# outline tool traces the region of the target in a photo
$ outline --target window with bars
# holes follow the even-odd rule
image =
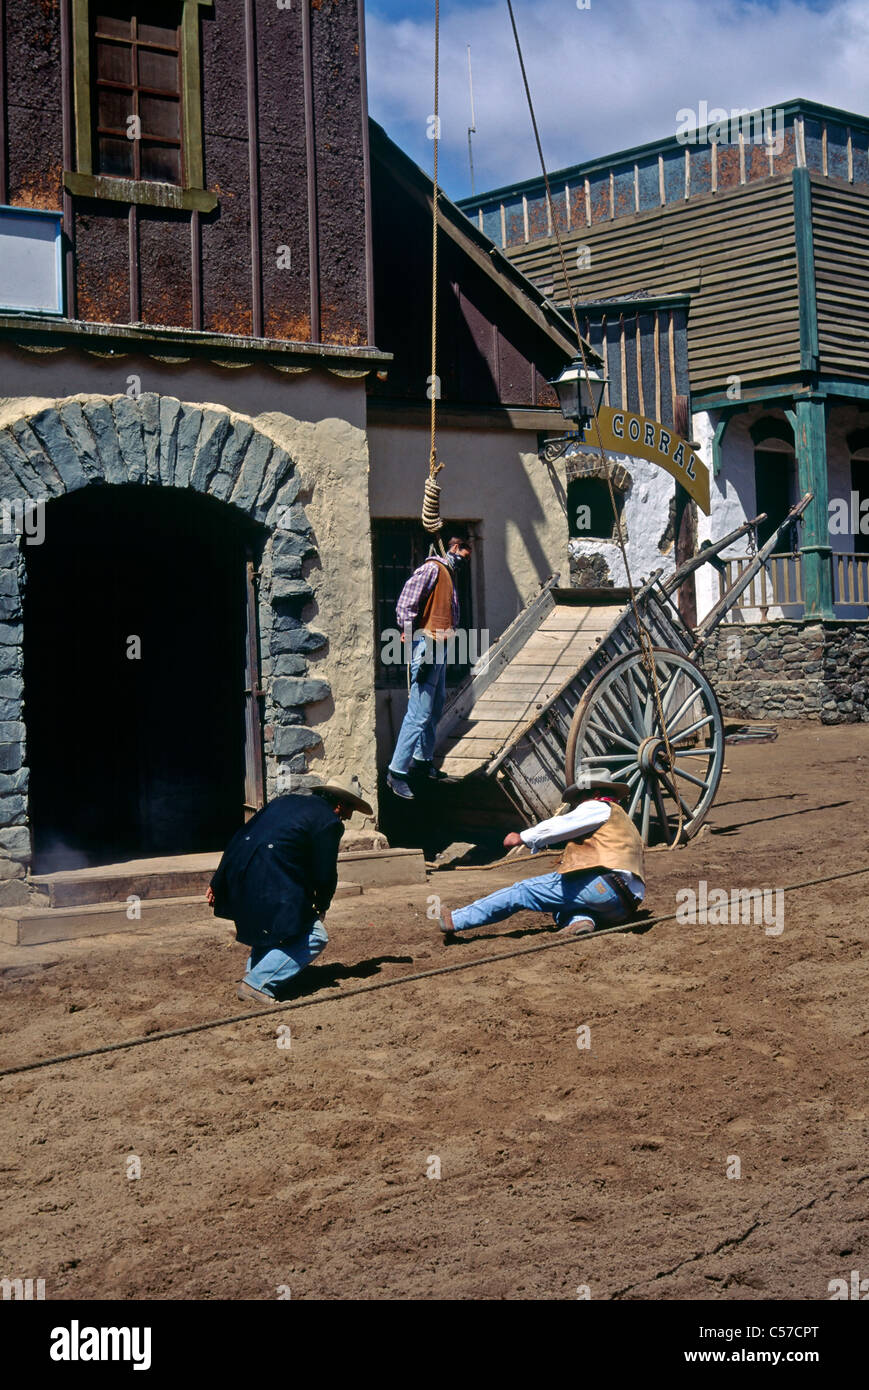
[[[396,603],[404,585],[415,569],[427,559],[432,538],[423,531],[418,520],[392,519],[373,519],[372,526],[376,634],[376,679],[379,686],[406,685],[406,667],[383,659],[390,651],[387,634],[397,632]],[[457,582],[461,630],[467,633],[474,628],[473,573],[476,557],[472,552],[470,563],[457,572]],[[454,520],[444,522],[442,533],[445,545],[453,532],[472,538],[476,535],[473,522]],[[472,662],[451,661],[447,665],[447,685],[456,685],[466,678]],[[477,656],[482,654],[468,639],[464,647],[458,645],[456,649]]]
[[[93,135],[94,173],[107,176],[182,185],[183,177],[181,45],[181,4],[117,4],[97,3],[91,11],[91,42],[93,86]]]

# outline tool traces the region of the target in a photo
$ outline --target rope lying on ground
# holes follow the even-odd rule
[[[636,920],[576,937],[561,938],[420,972],[416,972],[327,995],[282,1003],[247,1013],[155,1033],[142,1037],[0,1069],[0,1077],[15,1075],[85,1058],[106,1054],[277,1014],[332,1002],[400,985],[448,974],[551,949],[597,940],[614,933],[644,931],[653,926],[676,918],[676,912],[652,918]],[[868,867],[857,869],[784,886],[783,893],[816,886],[869,872]]]

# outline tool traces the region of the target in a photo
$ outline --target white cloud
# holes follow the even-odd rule
[[[514,7],[548,168],[553,170],[676,133],[676,112],[706,101],[709,108],[770,108],[797,96],[869,115],[865,60],[869,42],[869,6],[865,0],[835,0],[824,9],[790,0],[772,6],[737,0],[592,0],[590,10],[577,10],[572,0],[514,0]],[[500,1],[450,9],[441,18],[440,84],[442,183],[454,198],[468,195],[467,129],[469,118],[466,44],[471,43],[477,132],[473,142],[477,191],[537,176],[539,167],[506,5]],[[428,7],[413,6],[414,17],[391,22],[377,14],[377,0],[369,0],[367,27],[370,114],[423,168],[431,169],[431,144],[425,133],[433,96],[433,23]]]

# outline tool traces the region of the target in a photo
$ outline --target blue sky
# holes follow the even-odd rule
[[[679,110],[697,110],[701,101],[724,109],[768,107],[799,96],[869,115],[869,0],[591,0],[589,9],[577,10],[576,0],[513,0],[548,166],[554,169],[675,133]],[[476,123],[473,145],[476,192],[536,175],[539,169],[505,0],[441,0],[441,183],[454,199],[470,194],[467,130],[470,119],[466,44],[471,44]],[[365,0],[370,113],[423,168],[431,169],[432,146],[425,129],[432,109],[434,0]]]

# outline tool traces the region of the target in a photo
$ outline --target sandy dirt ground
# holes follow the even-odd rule
[[[783,932],[769,935],[761,923],[661,924],[487,963],[486,957],[553,940],[552,926],[529,913],[446,947],[425,918],[428,893],[456,906],[519,876],[516,868],[433,873],[428,886],[384,890],[336,903],[327,921],[331,946],[308,974],[303,1008],[2,1079],[0,1249],[3,1275],[46,1279],[46,1298],[235,1299],[410,1299],[573,1299],[585,1288],[593,1299],[827,1299],[829,1280],[869,1267],[867,1125],[867,875],[785,894]],[[777,743],[731,746],[709,832],[682,851],[649,856],[649,916],[673,913],[680,887],[773,888],[869,865],[865,805],[869,727],[783,726]],[[233,992],[245,955],[226,923],[166,933],[157,930],[37,948],[1,948],[2,1066],[243,1012]],[[353,987],[459,962],[472,968],[343,999]]]

